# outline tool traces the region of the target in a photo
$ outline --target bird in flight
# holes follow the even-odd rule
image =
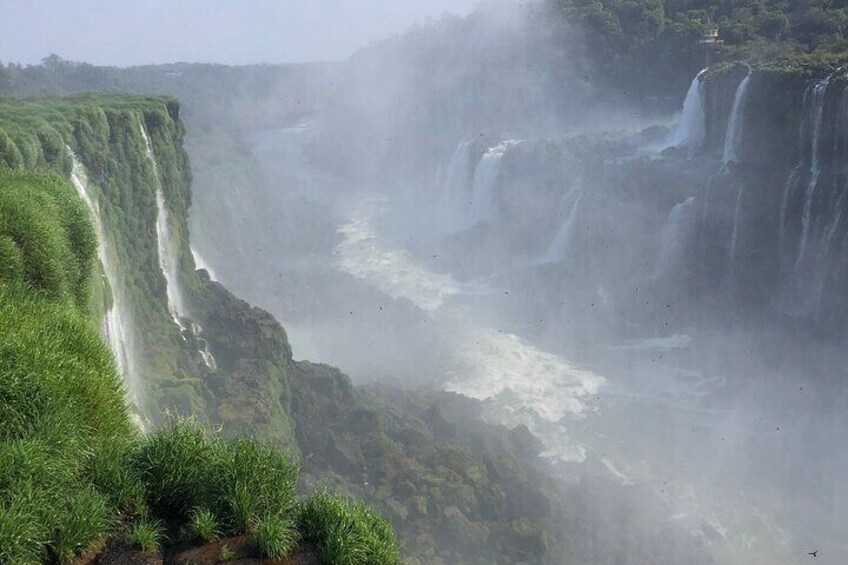
[[[808,555],[813,557],[816,558],[818,553],[818,550],[813,550],[815,551],[808,552]]]

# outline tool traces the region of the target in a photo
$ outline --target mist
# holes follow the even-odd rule
[[[502,430],[528,430],[540,447],[523,462],[573,493],[558,511],[569,518],[573,554],[550,555],[545,563],[794,564],[809,558],[826,565],[848,561],[843,531],[848,521],[848,389],[846,383],[848,224],[845,173],[848,162],[848,76],[842,70],[790,79],[774,68],[725,63],[703,70],[703,52],[694,47],[674,84],[634,86],[599,64],[592,52],[592,30],[554,10],[561,2],[488,2],[484,3],[357,3],[324,5],[261,3],[239,27],[223,23],[238,17],[236,3],[194,3],[133,9],[166,23],[113,51],[108,47],[125,33],[108,10],[91,9],[91,29],[112,28],[95,42],[58,34],[54,50],[74,60],[121,65],[195,60],[230,64],[326,61],[333,63],[233,68],[225,85],[193,64],[122,70],[121,84],[135,91],[173,94],[184,101],[194,179],[190,224],[193,262],[240,297],[274,315],[286,329],[295,359],[334,365],[367,390],[440,395],[473,403],[475,419]],[[35,56],[20,38],[33,32],[6,19],[1,26],[3,56],[32,63]],[[202,12],[178,46],[167,39]],[[453,549],[471,562],[475,553],[458,541]],[[15,14],[44,13],[45,3],[35,3]],[[48,28],[69,15],[54,11]]]

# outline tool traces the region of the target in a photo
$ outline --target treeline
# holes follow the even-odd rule
[[[699,41],[709,27],[717,27],[725,46],[717,52],[720,60],[744,59],[752,62],[827,63],[845,57],[848,46],[848,13],[847,0],[546,0],[556,16],[582,28],[589,57],[619,84],[633,89],[642,96],[662,95],[663,91],[684,89],[693,72],[704,65],[705,55]]]

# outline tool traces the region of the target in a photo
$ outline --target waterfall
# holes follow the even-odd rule
[[[503,158],[509,148],[515,145],[517,141],[507,141],[488,150],[479,161],[475,170],[474,175],[468,226],[472,226],[478,222],[492,219],[496,211],[496,199],[495,190],[501,169]]]
[[[97,256],[105,277],[108,288],[111,293],[111,301],[101,321],[101,332],[115,359],[119,373],[123,377],[130,401],[137,407],[141,407],[142,393],[139,378],[132,335],[132,326],[129,320],[127,302],[119,280],[113,252],[109,249],[104,222],[96,196],[92,192],[88,177],[84,168],[69,146],[65,148],[72,160],[71,182],[90,212],[97,239]]]
[[[189,319],[187,306],[179,282],[179,260],[176,247],[172,237],[168,210],[151,141],[141,117],[139,117],[139,126],[145,145],[146,156],[151,165],[154,175],[156,208],[157,206],[156,227],[158,258],[159,265],[166,282],[166,288],[167,308],[175,325],[177,325],[184,340],[186,331],[191,328],[191,333],[199,345],[198,351],[206,366],[212,371],[216,370],[217,365],[202,334],[202,329],[198,324],[191,322],[190,328],[185,327],[184,321]]]
[[[179,262],[171,235],[169,216],[164,194],[159,176],[158,165],[153,150],[150,138],[141,118],[139,118],[139,126],[145,145],[146,156],[153,170],[155,186],[155,197],[157,209],[156,226],[159,265],[166,282],[166,288],[167,308],[174,322],[182,331],[186,329],[182,322],[186,315],[187,310],[179,284]]]
[[[749,99],[749,88],[752,75],[750,69],[748,73],[740,83],[736,91],[732,108],[728,123],[723,152],[723,166],[726,167],[731,162],[739,162],[739,150],[741,142],[743,130],[744,111]]]
[[[816,188],[821,174],[821,145],[820,140],[825,98],[828,86],[833,75],[830,75],[816,84],[805,93],[802,130],[809,138],[810,146],[809,169],[809,177],[804,196],[804,203],[801,221],[802,227],[795,267],[800,270],[805,258],[812,220],[812,210]]]
[[[583,196],[582,184],[579,180],[573,188],[565,194],[560,204],[561,214],[568,208],[568,213],[551,241],[547,251],[539,263],[554,263],[562,260],[566,258],[571,246],[576,228],[576,221],[581,200]]]
[[[192,254],[195,265],[197,269],[206,271],[210,279],[214,281],[218,281],[219,279],[211,267],[205,259],[191,246],[190,250]]]
[[[691,83],[684,101],[680,124],[673,135],[670,146],[688,149],[690,157],[701,145],[705,136],[705,117],[703,97],[703,84],[701,78],[708,69],[705,68],[698,73]]]
[[[744,184],[740,184],[735,208],[729,248],[728,261],[728,271],[731,277],[735,277],[735,268],[738,245],[738,240],[744,190]]]
[[[695,216],[695,197],[691,197],[675,205],[669,213],[668,218],[661,234],[659,255],[654,272],[654,278],[657,279],[672,272],[679,261],[683,258],[688,243],[694,230]]]
[[[463,222],[466,208],[470,205],[469,194],[469,189],[472,179],[474,152],[475,146],[474,142],[464,142],[459,144],[455,150],[448,167],[447,175],[442,191],[440,209],[444,224],[441,231],[446,233],[460,227]]]

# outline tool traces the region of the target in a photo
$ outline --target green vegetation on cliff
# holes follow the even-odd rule
[[[222,440],[193,425],[179,422],[142,439],[131,421],[124,390],[112,358],[87,311],[96,242],[87,212],[69,184],[54,174],[0,172],[0,430],[0,562],[14,564],[53,562],[67,563],[108,537],[121,537],[125,531],[149,549],[162,539],[154,524],[166,524],[169,539],[192,538],[191,528],[201,513],[216,524],[210,529],[228,535],[251,534],[268,557],[279,558],[293,551],[298,540],[325,539],[326,527],[310,531],[314,507],[311,498],[301,506],[295,495],[296,466],[273,448],[249,439]],[[324,555],[325,563],[357,563],[362,536],[380,540],[385,551],[372,563],[389,565],[399,563],[399,552],[389,525],[370,511],[348,512],[348,503],[340,500],[324,513],[327,521],[350,521],[347,529],[333,531],[341,546]]]

